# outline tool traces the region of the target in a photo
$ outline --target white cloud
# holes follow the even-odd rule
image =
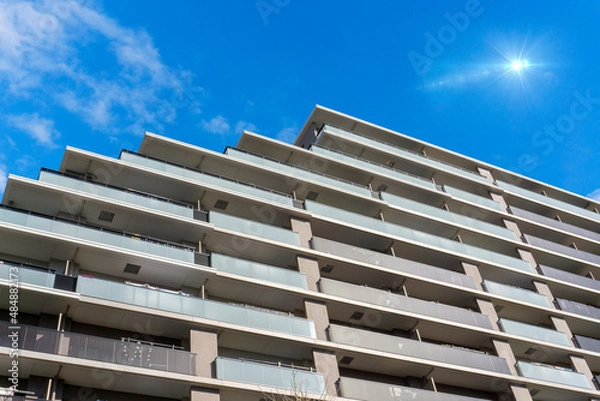
[[[208,121],[203,120],[201,124],[203,129],[211,133],[218,134],[228,134],[231,128],[226,118],[220,115],[217,116]]]
[[[600,188],[599,188],[595,190],[594,191],[587,195],[587,197],[600,202]]]
[[[236,133],[241,133],[245,130],[252,132],[257,132],[257,128],[254,124],[244,121],[241,120],[236,123],[235,130]]]
[[[8,117],[7,121],[11,125],[30,136],[32,138],[40,145],[51,148],[56,147],[55,140],[60,137],[60,133],[54,128],[54,122],[51,120],[39,117],[37,113],[32,114],[25,114]]]
[[[298,128],[294,126],[292,127],[288,127],[283,129],[276,135],[276,139],[277,139],[284,142],[291,143],[294,141],[298,133]]]
[[[184,108],[194,113],[199,112],[198,95],[202,88],[192,86],[192,74],[184,71],[175,71],[164,63],[150,36],[144,30],[125,27],[95,8],[90,1],[83,2],[68,0],[42,0],[37,2],[0,0],[0,82],[6,81],[10,95],[55,103],[78,115],[93,128],[105,131],[113,131],[125,125],[131,130],[142,129],[137,133],[143,133],[143,128],[159,130],[176,119],[178,111]]]

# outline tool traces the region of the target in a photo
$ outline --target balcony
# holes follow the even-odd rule
[[[169,348],[143,344],[136,341],[117,340],[68,332],[61,332],[34,326],[19,325],[19,349],[67,356],[116,364],[191,375],[195,375],[196,354],[190,352]],[[9,329],[9,322],[0,322],[0,327],[2,334],[0,341],[0,346],[11,347],[11,341],[7,334],[13,331]]]
[[[314,145],[310,148],[314,153],[335,159],[361,169],[385,176],[389,176],[401,182],[412,185],[431,190],[437,190],[436,186],[431,180],[414,175],[395,169],[390,168],[362,159],[318,146]]]
[[[396,271],[401,274],[404,273],[437,281],[473,289],[477,288],[472,278],[466,275],[406,259],[404,259],[381,253],[317,237],[313,237],[311,241],[312,248],[317,251],[331,254],[364,263],[385,268]]]
[[[316,337],[313,322],[308,320],[281,313],[269,312],[252,307],[235,305],[178,294],[172,291],[144,288],[137,286],[80,276],[77,283],[77,291],[83,295],[95,298],[108,300],[126,304],[144,307],[232,324],[312,338]]]
[[[329,219],[336,220],[345,224],[351,224],[355,226],[379,232],[387,236],[398,237],[410,242],[416,243],[422,246],[439,249],[443,251],[461,255],[470,259],[477,259],[482,260],[487,263],[494,263],[527,272],[533,271],[528,262],[508,255],[501,254],[446,238],[415,230],[366,216],[330,206],[306,200],[305,203],[305,208],[314,214]]]
[[[521,361],[517,361],[516,367],[520,375],[527,378],[563,385],[588,389],[593,389],[584,374],[568,370],[558,369],[553,367],[542,365]]]
[[[526,234],[522,234],[527,243],[545,250],[578,259],[598,265],[600,265],[600,255],[595,254],[583,251],[564,245],[550,241]]]
[[[330,340],[334,342],[403,356],[418,359],[489,371],[504,374],[510,374],[510,370],[505,359],[500,357],[458,347],[439,345],[375,332],[331,324],[328,330]]]
[[[63,174],[43,169],[39,175],[38,181],[82,192],[96,196],[130,204],[136,207],[142,207],[159,211],[187,218],[194,218],[194,210],[192,206],[167,199],[154,196],[131,190],[123,189],[103,184],[76,179]]]
[[[212,267],[219,271],[231,273],[243,276],[301,288],[307,290],[307,282],[304,274],[291,270],[268,265],[216,253],[212,253],[210,257]]]
[[[438,171],[450,172],[461,177],[472,180],[476,180],[483,183],[488,183],[487,179],[479,174],[445,162],[427,157],[427,156],[417,153],[383,142],[374,139],[357,133],[351,133],[346,131],[326,124],[321,130],[359,143],[364,146],[379,150],[383,152],[418,164],[427,166],[433,170]],[[320,133],[316,143],[319,143]]]
[[[539,193],[535,192],[498,180],[496,180],[497,185],[501,188],[509,192],[546,205],[552,208],[558,208],[579,216],[582,216],[600,223],[600,215],[590,210],[585,209],[560,200],[554,199]]]
[[[63,220],[55,217],[45,216],[0,205],[0,223],[7,223],[18,226],[27,230],[40,230],[53,237],[57,235],[74,239],[78,242],[85,241],[96,243],[102,246],[108,246],[120,248],[125,252],[135,251],[156,256],[193,264],[196,262],[197,255],[193,249],[164,241],[125,232],[114,231],[109,229],[85,225],[80,223]]]
[[[467,401],[488,401],[488,399],[484,399],[431,391],[403,386],[346,377],[341,377],[339,382],[341,395],[346,398],[368,401]]]
[[[590,305],[584,304],[577,302],[569,300],[557,298],[555,301],[559,309],[564,310],[562,311],[573,313],[582,316],[588,317],[594,319],[600,320],[600,308]]]
[[[465,201],[484,207],[492,209],[503,212],[504,211],[501,205],[497,202],[489,198],[473,194],[469,192],[465,191],[446,185],[443,186],[444,191],[453,197]]]
[[[538,266],[538,270],[545,276],[584,287],[588,288],[595,291],[600,291],[600,281],[587,277],[582,276],[572,273],[557,269],[542,265]]]
[[[532,339],[537,341],[541,341],[569,347],[572,345],[566,335],[558,331],[546,328],[519,322],[503,318],[500,318],[499,325],[502,331],[508,334],[520,336]]]
[[[243,233],[248,235],[260,237],[274,241],[283,242],[296,246],[300,246],[299,237],[297,233],[290,230],[258,222],[213,211],[209,212],[209,222],[218,227]]]
[[[272,190],[233,180],[220,176],[195,170],[149,157],[136,154],[132,152],[123,151],[120,156],[120,160],[144,167],[160,171],[179,177],[194,180],[201,186],[207,186],[212,187],[224,192],[233,192],[238,194],[243,197],[249,197],[271,202],[282,204],[288,206],[293,206],[293,200],[289,195],[273,191]]]
[[[558,220],[521,209],[514,206],[510,206],[510,210],[513,215],[554,228],[573,234],[599,242],[600,242],[600,234],[595,232],[566,223]]]
[[[493,330],[490,320],[487,316],[461,308],[429,301],[412,298],[406,296],[362,286],[355,285],[325,278],[321,278],[320,283],[320,288],[323,293],[344,298],[371,304],[410,313],[415,313],[434,318],[486,329]]]
[[[280,389],[295,390],[316,394],[325,394],[325,383],[324,378],[321,374],[309,369],[302,367],[285,366],[263,362],[216,357],[216,375],[218,379],[255,384],[261,386],[267,386]]]
[[[50,288],[54,288],[55,276],[54,274],[48,271],[44,271],[26,267],[8,262],[0,261],[0,279],[11,282],[18,281],[19,283],[23,283]]]
[[[487,280],[484,280],[483,285],[486,292],[514,300],[536,305],[548,308],[552,308],[550,301],[543,295],[532,291],[508,285],[498,283]]]
[[[574,341],[578,348],[595,352],[600,354],[600,339],[592,338],[579,335],[574,335]]]
[[[282,162],[256,155],[232,148],[227,148],[225,154],[235,159],[241,160],[269,168],[277,171],[281,173],[285,173],[299,180],[308,180],[319,183],[321,185],[330,188],[335,188],[340,190],[350,192],[359,195],[371,197],[371,190],[365,186],[359,185],[355,183],[305,169],[287,164]]]
[[[428,216],[440,219],[452,224],[466,227],[503,237],[510,240],[518,240],[513,231],[507,229],[496,225],[448,211],[442,208],[436,207],[384,192],[380,192],[380,198],[394,206],[396,206]]]

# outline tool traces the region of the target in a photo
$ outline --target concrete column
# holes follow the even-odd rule
[[[504,211],[508,212],[508,206],[502,195],[494,193],[495,192],[490,192],[490,195],[492,199],[501,205],[504,210]]]
[[[569,342],[573,347],[574,345],[572,341],[573,335],[566,321],[562,318],[554,316],[550,317],[552,323],[556,330],[563,333],[567,338]]]
[[[190,330],[190,351],[196,354],[196,375],[198,376],[211,378],[214,377],[214,362],[218,355],[218,342],[217,333],[205,331],[194,330]],[[205,400],[204,398],[200,398],[197,400]],[[206,400],[213,400],[206,397]]]
[[[327,341],[326,331],[330,324],[326,305],[322,302],[306,299],[304,302],[306,313],[308,319],[313,321],[315,326],[317,339]]]
[[[298,255],[296,259],[298,264],[299,272],[305,274],[307,281],[308,289],[312,291],[318,291],[318,287],[317,283],[319,282],[321,277],[320,272],[319,266],[317,261],[313,259]]]
[[[295,217],[291,217],[290,220],[292,231],[293,231],[299,234],[300,246],[307,248],[309,248],[309,242],[312,237],[312,232],[310,222],[306,220],[302,220]]]
[[[481,167],[477,167],[479,174],[487,178],[489,183],[493,184],[494,183],[494,179],[490,171]]]
[[[70,341],[69,332],[65,333],[61,332],[59,335],[58,349],[57,352],[60,355],[68,355],[68,353],[70,346]]]
[[[588,380],[591,388],[596,388],[593,382],[594,376],[589,367],[586,361],[583,357],[573,355],[569,355],[572,365],[573,369],[577,372],[584,374]]]
[[[297,258],[298,267],[300,272],[306,275],[309,290],[314,291],[318,291],[317,283],[320,279],[320,270],[317,261],[299,255]],[[309,221],[298,219],[292,216],[290,220],[292,230],[297,233],[298,233],[300,241],[300,246],[307,248],[310,248],[310,241],[312,238],[312,231]]]
[[[483,280],[478,268],[478,266],[470,263],[465,262],[461,262],[464,271],[466,275],[472,277],[478,290],[483,291],[482,284]]]
[[[518,249],[518,252],[522,260],[523,260],[529,263],[531,267],[535,270],[537,267],[537,263],[534,258],[531,252],[522,249]]]
[[[337,360],[335,354],[327,351],[314,349],[313,352],[313,358],[317,372],[322,374],[325,380],[325,391],[327,396],[336,396],[337,394],[336,384],[340,377]]]
[[[506,359],[507,363],[512,374],[516,376],[519,374],[516,369],[516,365],[517,361],[515,356],[509,343],[503,340],[493,339],[492,340],[493,345],[498,355],[502,358]]]
[[[220,395],[218,390],[211,389],[197,388],[192,388],[190,394],[190,401],[220,401]]]
[[[532,280],[535,288],[537,292],[545,296],[554,307],[554,297],[548,285],[545,283],[536,280]]]
[[[476,302],[479,309],[481,313],[485,315],[489,318],[492,325],[495,330],[500,331],[498,324],[499,318],[492,302],[488,300],[484,299],[476,298]]]
[[[528,387],[511,384],[510,387],[512,393],[515,400],[518,401],[533,401],[533,399],[527,388]]]
[[[514,232],[516,236],[516,237],[520,239],[522,237],[522,233],[517,224],[511,220],[503,219],[503,222],[506,228]]]

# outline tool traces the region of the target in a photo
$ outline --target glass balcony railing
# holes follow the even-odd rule
[[[600,339],[593,338],[579,335],[574,335],[574,342],[576,343],[577,347],[586,350],[592,351],[600,354]]]
[[[123,249],[127,252],[135,251],[189,263],[195,263],[195,252],[190,248],[160,240],[155,240],[147,237],[90,226],[74,222],[66,221],[53,217],[45,216],[0,205],[0,222],[7,223],[25,228],[43,231],[50,234],[54,234],[100,244],[104,246],[110,246]]]
[[[600,265],[600,255],[598,255],[580,250],[564,245],[533,236],[528,234],[523,234],[523,236],[527,242],[532,245],[546,250],[552,252],[578,259],[598,265]]]
[[[568,370],[559,369],[553,367],[536,364],[523,361],[517,361],[517,369],[520,375],[527,378],[549,382],[556,384],[576,387],[588,389],[593,389],[584,374]]]
[[[439,170],[452,173],[461,177],[487,183],[487,179],[478,173],[438,160],[426,156],[412,151],[383,142],[377,140],[354,132],[351,133],[336,127],[325,125],[321,130],[358,142],[362,145],[385,152],[386,153],[423,165],[425,165],[434,170]]]
[[[279,389],[296,390],[303,393],[325,394],[325,383],[323,375],[312,370],[302,367],[285,366],[263,362],[217,357],[216,362],[216,375],[218,379],[227,380],[238,382],[256,384],[260,386],[267,386]]]
[[[594,306],[573,301],[564,299],[556,298],[556,303],[559,308],[564,311],[573,313],[578,315],[600,320],[600,308]]]
[[[514,206],[510,206],[510,210],[513,215],[538,223],[570,233],[599,242],[600,242],[600,233],[589,230],[570,224],[548,217],[537,214]]]
[[[484,232],[494,234],[512,240],[518,240],[513,231],[496,225],[448,211],[444,209],[428,205],[395,195],[384,192],[380,192],[380,198],[392,205],[401,207],[413,211],[419,212],[425,215],[441,219],[454,224],[479,230]]]
[[[301,288],[307,290],[307,282],[304,274],[291,270],[250,261],[216,253],[212,253],[210,258],[212,267],[219,271],[227,272],[243,276],[277,283]]]
[[[0,279],[11,282],[17,281],[20,283],[24,283],[39,286],[50,288],[54,288],[55,275],[48,271],[39,270],[22,266],[18,264],[9,263],[9,262],[0,261]]]
[[[123,365],[191,375],[195,375],[196,365],[196,354],[176,349],[145,344],[137,341],[117,340],[68,332],[62,332],[34,326],[19,325],[19,349],[66,356]],[[8,322],[0,322],[0,330],[3,334],[0,338],[0,346],[11,347],[11,340],[8,336],[12,331]]]
[[[435,318],[477,327],[494,330],[488,317],[485,315],[457,307],[423,300],[372,288],[351,284],[325,278],[321,278],[320,283],[320,288],[323,293],[393,309],[406,312],[419,314]]]
[[[503,318],[500,318],[499,325],[502,331],[508,334],[516,335],[540,341],[552,343],[564,346],[572,346],[566,335],[558,331],[546,328],[519,322]]]
[[[318,146],[314,145],[310,148],[314,153],[329,157],[346,163],[362,169],[386,176],[390,176],[399,181],[432,190],[437,190],[436,186],[431,180],[414,175],[398,170],[390,168],[352,156]]]
[[[39,177],[39,181],[55,185],[109,199],[119,201],[133,205],[137,207],[143,207],[184,217],[190,218],[194,218],[194,211],[192,207],[187,205],[129,190],[121,189],[102,184],[87,181],[83,181],[69,176],[47,170],[41,170]]]
[[[366,401],[486,401],[489,399],[484,399],[438,392],[403,386],[360,379],[345,377],[341,377],[339,382],[340,392],[343,397],[348,398]]]
[[[484,280],[483,285],[486,292],[508,298],[514,300],[549,308],[553,307],[552,306],[549,300],[544,295],[528,290],[487,280]]]
[[[462,200],[481,206],[485,207],[499,211],[504,211],[501,205],[490,198],[485,197],[473,194],[469,192],[465,191],[446,185],[443,186],[444,191],[453,197]]]
[[[496,180],[497,185],[501,188],[509,192],[546,205],[552,208],[558,208],[576,215],[582,216],[600,223],[600,214],[594,212],[571,204],[563,201],[552,198],[536,192],[532,191],[498,180]]]
[[[369,250],[322,238],[317,237],[313,237],[311,241],[312,248],[317,251],[326,253],[368,264],[379,266],[396,271],[401,274],[405,273],[450,284],[456,285],[473,289],[477,288],[474,281],[470,276],[441,268],[413,261],[374,251]]]
[[[90,297],[109,300],[123,303],[202,318],[260,329],[314,338],[316,337],[314,325],[312,321],[283,314],[261,310],[254,307],[235,305],[156,290],[120,283],[80,276],[77,283],[77,292]]]
[[[505,359],[500,357],[459,347],[439,345],[365,330],[331,324],[328,329],[329,337],[333,342],[380,351],[391,353],[408,357],[478,369],[504,374],[510,374],[510,369]]]
[[[193,180],[202,186],[209,186],[227,192],[233,192],[239,194],[243,197],[250,197],[277,203],[289,206],[293,206],[293,200],[289,195],[262,188],[216,175],[191,169],[168,162],[163,161],[130,152],[121,152],[120,160],[140,166],[149,168],[177,176]]]
[[[331,187],[361,195],[371,197],[371,191],[365,186],[359,185],[349,181],[344,180],[331,176],[315,172],[263,157],[232,148],[227,148],[225,153],[233,158],[249,162],[277,170],[279,172],[286,173],[297,179],[303,180],[305,179],[317,182],[326,187],[331,188]]]
[[[458,254],[471,258],[482,260],[488,263],[493,263],[528,272],[532,272],[533,270],[528,262],[508,255],[501,254],[449,239],[386,222],[370,217],[347,211],[330,206],[306,200],[305,205],[306,210],[329,219],[337,220],[346,224],[351,224],[363,228],[379,232],[388,235],[402,238],[409,241],[440,249],[445,252],[449,252]]]
[[[538,266],[538,270],[545,276],[563,281],[567,283],[570,283],[584,287],[597,291],[600,291],[600,281],[587,277],[557,269],[542,265]]]
[[[284,242],[296,246],[300,245],[298,234],[290,230],[250,220],[217,212],[211,211],[209,214],[209,222],[218,227],[240,232],[245,234],[264,238],[275,241]]]

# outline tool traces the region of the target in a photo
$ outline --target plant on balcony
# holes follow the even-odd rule
[[[328,395],[324,393],[315,396],[313,392],[312,394],[306,390],[302,382],[297,380],[295,373],[292,382],[292,389],[285,394],[269,393],[263,392],[263,396],[259,401],[332,401],[337,397]]]

